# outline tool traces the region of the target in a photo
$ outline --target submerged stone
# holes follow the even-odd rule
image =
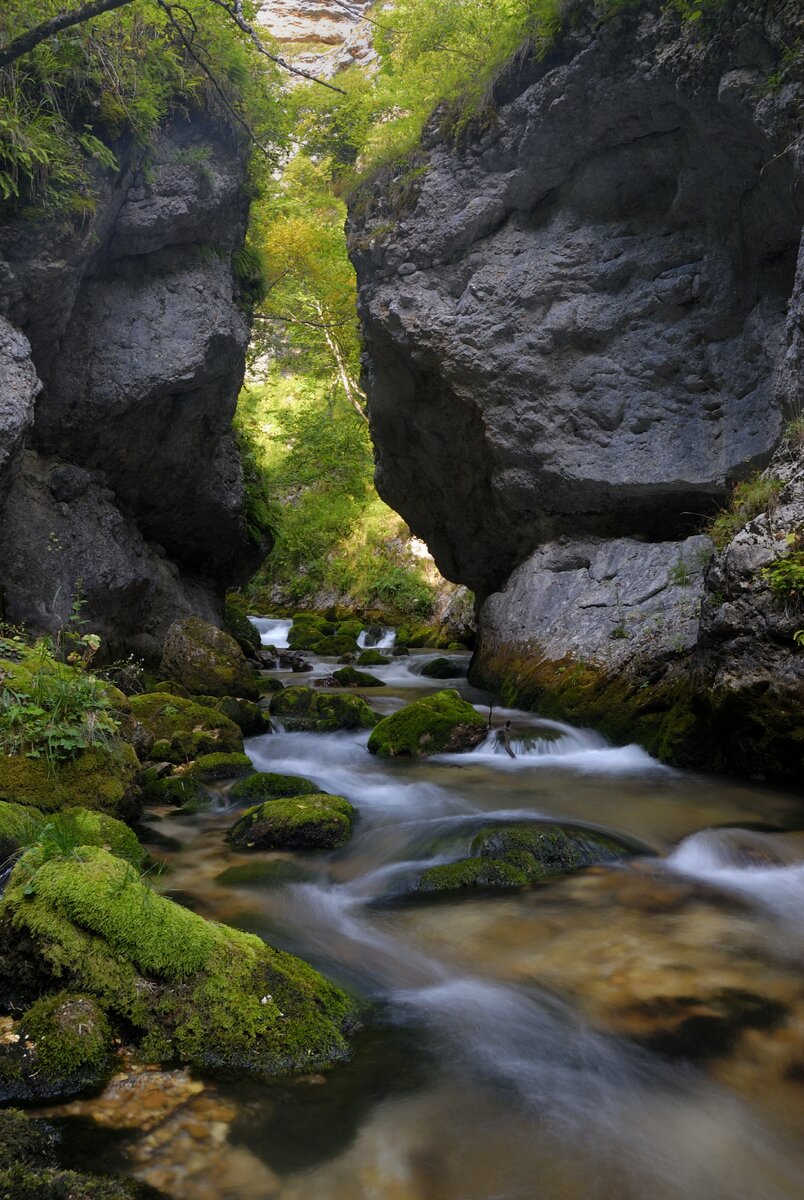
[[[368,742],[368,751],[387,757],[400,756],[421,757],[444,752],[452,752],[471,748],[479,744],[487,734],[487,723],[467,701],[463,700],[457,691],[448,689],[416,701],[380,721],[373,730]]]
[[[285,799],[272,800],[245,811],[226,836],[230,843],[239,849],[334,849],[346,843],[351,835],[355,813],[351,804],[342,797],[319,793],[313,793]]]
[[[286,729],[291,732],[309,730],[323,732],[364,728],[372,728],[377,722],[378,718],[361,698],[352,695],[323,693],[307,687],[287,687],[272,697],[270,708],[271,714],[281,719]]]
[[[215,877],[215,883],[230,887],[274,887],[289,883],[305,882],[311,878],[310,872],[297,863],[284,859],[275,859],[271,861],[256,862],[229,867]]]
[[[460,662],[448,659],[444,657],[438,657],[425,664],[421,670],[421,675],[428,678],[441,679],[451,678],[466,675],[466,666]]]
[[[333,677],[339,687],[386,687],[385,682],[366,672],[361,672],[350,666],[346,666],[334,672]]]

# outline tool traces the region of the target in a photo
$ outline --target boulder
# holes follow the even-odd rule
[[[271,800],[245,811],[227,834],[227,841],[237,849],[279,849],[334,849],[346,843],[351,835],[355,813],[350,803],[341,797],[318,793],[312,793],[285,799]]]
[[[102,1008],[93,997],[69,992],[59,992],[36,1001],[14,1025],[13,1034],[17,1040],[4,1040],[0,1047],[0,1103],[25,1103],[64,1100],[96,1088],[110,1075],[113,1063],[111,1026]]]
[[[129,739],[142,759],[149,758],[157,762],[166,761],[176,764],[188,761],[204,754],[243,752],[243,738],[239,727],[217,710],[202,706],[184,698],[161,692],[130,697],[130,710],[124,721],[123,732]]]
[[[271,800],[309,794],[322,794],[322,790],[318,785],[303,777],[274,773],[256,772],[234,785],[229,791],[228,796],[231,801],[253,805]]]
[[[393,660],[375,649],[368,648],[362,651],[357,658],[357,662],[358,666],[374,666],[387,665]]]
[[[386,687],[385,682],[366,672],[361,672],[350,666],[346,666],[334,672],[332,677],[336,686],[345,687]]]
[[[448,689],[416,701],[378,722],[369,737],[368,748],[370,752],[386,757],[404,756],[411,757],[425,757],[435,754],[469,749],[477,745],[487,736],[488,727],[484,718],[454,690]]]
[[[308,730],[322,732],[370,728],[376,724],[378,718],[361,698],[348,694],[321,693],[311,688],[297,687],[287,687],[273,696],[269,711],[281,721],[285,729],[291,732]]]
[[[98,745],[82,751],[70,760],[59,761],[52,769],[45,758],[31,758],[21,755],[0,755],[0,799],[50,812],[73,806],[101,811],[125,818],[135,817],[139,813],[141,797],[135,780],[140,765],[130,744],[114,740],[110,747]]]
[[[427,678],[442,679],[454,678],[466,674],[466,666],[462,663],[441,656],[426,663],[421,670],[421,675]]]
[[[198,617],[185,617],[174,622],[169,628],[164,644],[161,671],[193,693],[199,693],[217,696],[236,696],[255,701],[260,697],[255,678],[239,646],[228,634]]]
[[[253,765],[247,755],[243,753],[222,753],[218,752],[200,756],[188,765],[185,774],[185,778],[207,783],[225,779],[229,779],[253,773]]]

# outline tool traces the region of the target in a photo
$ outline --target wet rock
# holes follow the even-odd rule
[[[315,793],[322,794],[322,790],[318,785],[304,777],[264,772],[254,772],[245,779],[234,785],[228,792],[229,800],[239,803],[255,804],[270,800]]]
[[[124,818],[135,817],[140,811],[141,797],[135,782],[139,764],[131,746],[123,742],[107,748],[100,745],[81,751],[74,759],[61,762],[53,771],[45,758],[36,759],[18,755],[0,755],[0,799],[51,812],[72,806],[102,811]]]
[[[368,743],[368,751],[386,757],[405,756],[412,757],[426,757],[432,754],[469,749],[479,744],[488,733],[486,722],[467,701],[463,700],[456,690],[444,690],[414,702],[379,722],[373,730]]]
[[[312,665],[306,660],[301,652],[296,652],[285,650],[279,652],[278,659],[280,666],[286,669],[290,669],[295,673],[311,671],[313,669]]]
[[[421,675],[427,678],[440,679],[452,678],[466,674],[466,668],[465,664],[442,657],[439,657],[425,664],[421,670]]]
[[[236,696],[255,701],[260,697],[255,678],[239,646],[227,633],[196,617],[185,617],[173,623],[167,633],[164,644],[161,671],[187,688],[189,692],[222,696]]]
[[[246,657],[259,659],[262,651],[262,646],[259,632],[249,619],[242,603],[230,595],[227,599],[224,611],[224,623],[226,630],[237,642]]]
[[[0,1172],[18,1164],[23,1165],[37,1164],[40,1168],[53,1165],[54,1160],[53,1149],[56,1139],[55,1131],[43,1121],[31,1120],[18,1110],[8,1109],[0,1112]]]
[[[36,1001],[0,1042],[0,1103],[30,1103],[68,1098],[96,1088],[111,1074],[113,1060],[111,1051],[112,1031],[104,1011],[92,996],[62,992]]]
[[[227,834],[227,841],[238,849],[333,849],[342,846],[351,836],[355,813],[350,803],[342,797],[313,793],[286,799],[274,799],[245,811]]]
[[[306,730],[324,732],[365,728],[372,728],[378,719],[365,702],[359,697],[347,694],[342,695],[318,692],[311,688],[289,687],[274,695],[270,704],[270,713],[279,719],[288,731],[302,731]]]
[[[444,864],[430,868],[419,876],[414,890],[421,894],[486,890],[508,890],[525,886],[530,882],[527,873],[512,863],[487,857],[464,858],[454,863]]]
[[[184,772],[185,777],[204,783],[234,778],[252,773],[254,769],[251,761],[245,753],[222,753],[218,752],[200,756],[188,765]]]
[[[369,648],[362,651],[357,658],[357,662],[358,666],[374,666],[387,665],[392,661],[391,658],[376,650]]]
[[[266,862],[257,862],[229,867],[215,877],[215,882],[225,887],[266,888],[276,887],[289,883],[305,882],[311,878],[310,872],[297,863],[282,859],[276,859]]]
[[[345,667],[334,672],[332,677],[336,686],[345,687],[386,687],[385,682],[366,672],[359,671],[352,667]]]
[[[243,738],[239,727],[217,710],[204,707],[181,697],[159,692],[130,697],[130,710],[124,721],[123,731],[141,757],[160,762],[182,763],[208,753],[235,753],[243,751]]]

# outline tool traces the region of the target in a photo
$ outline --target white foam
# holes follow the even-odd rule
[[[289,647],[288,636],[293,623],[292,619],[283,619],[264,617],[248,617],[259,633],[262,645],[272,645],[278,649]]]

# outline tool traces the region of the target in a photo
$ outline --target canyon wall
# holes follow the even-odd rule
[[[348,236],[359,279],[378,489],[427,543],[443,573],[478,593],[480,637],[472,678],[545,713],[596,723],[620,740],[635,737],[672,761],[752,770],[787,780],[799,772],[800,740],[804,674],[789,625],[804,620],[770,592],[760,569],[784,550],[784,538],[802,522],[781,436],[804,402],[804,260],[800,255],[804,201],[804,85],[801,67],[802,9],[794,0],[736,4],[710,21],[688,22],[654,2],[596,24],[583,4],[574,6],[573,24],[541,61],[524,52],[497,78],[486,113],[456,140],[436,113],[410,166],[386,172],[353,200]],[[767,466],[775,452],[789,501],[784,520],[742,533],[753,549],[725,547],[714,564],[705,526],[738,481]],[[746,742],[740,754],[723,745],[725,734]]]
[[[0,576],[4,617],[43,629],[55,629],[65,618],[78,589],[109,653],[130,649],[148,656],[158,654],[166,627],[177,615],[192,611],[214,619],[224,586],[253,568],[267,548],[254,546],[245,527],[243,474],[231,424],[244,366],[249,325],[241,308],[233,256],[242,244],[247,220],[246,149],[220,127],[198,117],[173,120],[146,155],[132,147],[119,153],[120,172],[97,171],[93,210],[78,215],[15,220],[0,227],[0,358],[4,389],[0,405]]]

